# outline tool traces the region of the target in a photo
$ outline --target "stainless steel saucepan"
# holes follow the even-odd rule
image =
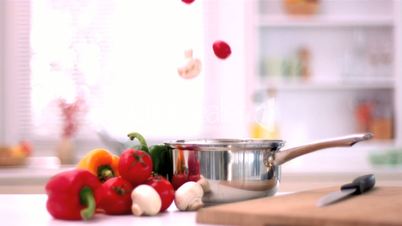
[[[345,136],[317,142],[285,150],[279,150],[284,146],[285,142],[281,140],[237,139],[213,139],[191,140],[179,140],[172,142],[164,143],[173,149],[173,176],[186,177],[189,181],[203,177],[209,186],[209,191],[204,194],[203,201],[207,204],[222,203],[238,201],[274,195],[278,189],[280,179],[281,171],[280,165],[296,157],[318,150],[333,147],[344,147],[351,146],[358,142],[367,140],[373,138],[371,133]]]

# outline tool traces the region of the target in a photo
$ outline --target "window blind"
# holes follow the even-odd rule
[[[160,140],[198,136],[202,130],[205,83],[202,75],[192,80],[184,80],[178,76],[177,70],[184,58],[184,51],[192,48],[196,57],[203,59],[204,55],[202,5],[197,3],[190,7],[178,1],[101,1],[61,0],[33,1],[7,1],[7,33],[6,104],[6,139],[12,142],[22,139],[30,139],[35,141],[37,145],[48,146],[60,137],[63,124],[59,101],[64,100],[68,103],[72,103],[78,98],[83,98],[85,105],[79,115],[79,128],[75,138],[83,141],[98,140],[97,131],[105,130],[118,138],[123,138],[128,131],[137,130],[152,140]]]
[[[4,11],[4,3],[2,0],[0,3],[0,49],[2,49],[3,50],[0,54],[0,110],[0,139],[0,143],[5,143],[4,118],[5,119],[4,115],[5,103],[4,104],[5,97],[4,88],[5,90],[4,72],[5,74],[4,66],[4,35],[5,37],[4,28],[4,23],[5,25],[4,16],[5,12]]]
[[[30,51],[29,40],[30,34],[29,30],[30,26],[30,1],[3,1],[3,13],[4,43],[4,61],[3,94],[4,108],[2,111],[4,115],[4,143],[13,144],[22,139],[29,139],[31,134],[30,107],[30,71],[29,67]]]

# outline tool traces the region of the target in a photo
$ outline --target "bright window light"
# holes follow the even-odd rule
[[[194,56],[202,60],[204,55],[204,37],[201,1],[188,5],[176,0],[111,1],[85,0],[38,0],[32,2],[31,45],[32,49],[31,70],[31,103],[34,133],[40,136],[59,136],[61,132],[60,111],[57,102],[61,99],[71,103],[80,98],[84,99],[85,107],[80,118],[81,125],[78,134],[81,138],[86,136],[91,137],[95,130],[103,129],[116,136],[125,136],[128,132],[137,131],[151,138],[159,139],[198,136],[202,130],[204,94],[204,77],[202,73],[195,79],[187,80],[178,76],[177,69],[184,59],[184,52],[189,49],[193,50]]]

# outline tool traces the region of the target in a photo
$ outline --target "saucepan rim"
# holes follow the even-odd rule
[[[200,139],[186,140],[182,139],[169,142],[165,142],[165,144],[174,149],[190,150],[197,151],[257,151],[268,150],[273,151],[277,151],[285,145],[285,141],[281,140],[265,139],[241,139],[213,138],[211,139]]]

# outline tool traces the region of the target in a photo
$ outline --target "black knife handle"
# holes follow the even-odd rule
[[[352,181],[352,183],[346,184],[341,187],[341,190],[348,189],[356,189],[354,193],[351,194],[360,194],[365,192],[373,188],[375,184],[375,178],[373,174],[369,174],[367,175],[359,176]]]

